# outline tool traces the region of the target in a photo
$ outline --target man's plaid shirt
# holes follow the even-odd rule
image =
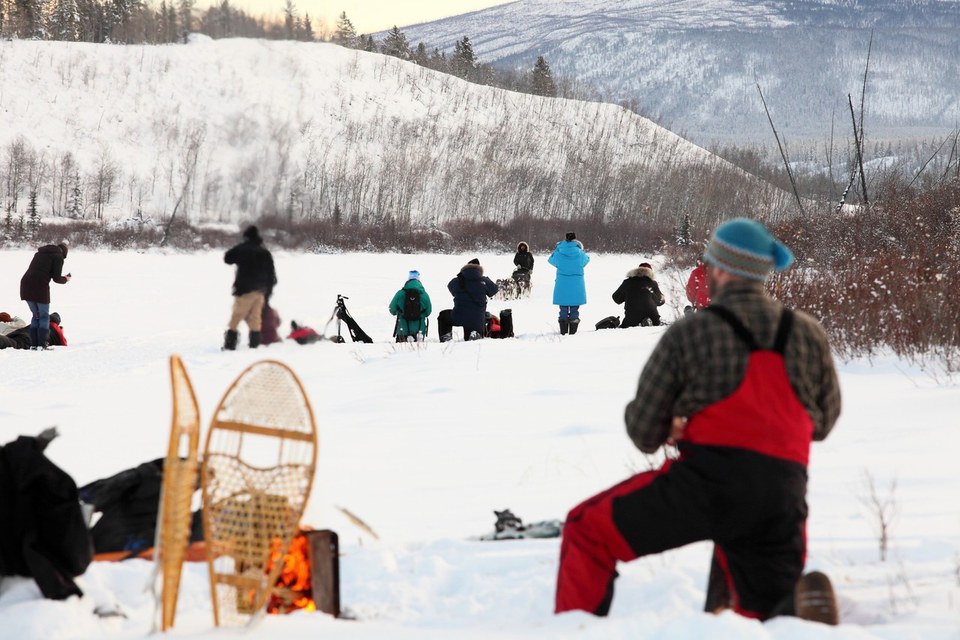
[[[732,394],[744,379],[749,355],[749,349],[720,316],[707,312],[699,312],[670,326],[649,358],[641,374],[635,399],[626,406],[625,417],[628,434],[639,449],[649,454],[655,451],[667,440],[673,416],[688,417]],[[824,440],[839,416],[841,404],[838,380],[826,336],[820,324],[807,314],[794,310],[795,320],[785,347],[784,358],[789,379],[798,399],[806,409],[814,425],[814,440]],[[726,285],[712,300],[713,305],[722,306],[733,312],[752,333],[761,348],[772,348],[783,305],[766,295],[761,283],[737,282]]]

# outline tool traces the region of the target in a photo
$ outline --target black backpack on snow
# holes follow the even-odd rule
[[[403,307],[402,315],[405,320],[412,321],[418,321],[421,317],[421,292],[415,289],[404,289],[405,293]]]
[[[609,329],[614,329],[619,327],[621,323],[619,316],[608,316],[601,320],[602,321],[597,322],[595,326],[596,330]]]

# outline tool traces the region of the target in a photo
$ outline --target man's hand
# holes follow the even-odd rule
[[[675,416],[672,420],[670,432],[665,443],[672,446],[676,446],[679,441],[683,438],[687,422],[687,417]]]

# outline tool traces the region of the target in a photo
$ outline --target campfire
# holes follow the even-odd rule
[[[298,610],[315,611],[317,607],[313,599],[309,550],[309,543],[304,531],[300,531],[293,539],[286,555],[282,558],[283,566],[276,583],[276,587],[267,605],[267,612],[273,614],[283,614]],[[270,560],[266,568],[268,574],[280,557],[281,543],[278,537],[272,544]]]
[[[281,559],[281,540],[276,538],[271,546],[270,559],[266,567],[267,575],[273,570],[275,563],[282,560],[283,564],[270,599],[267,604],[267,612],[273,614],[287,613],[298,610],[314,611],[318,610],[336,617],[341,615],[339,595],[339,551],[337,534],[330,530],[301,530],[293,539],[286,554]]]

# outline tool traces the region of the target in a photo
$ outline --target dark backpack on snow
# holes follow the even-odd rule
[[[595,324],[596,330],[609,329],[614,329],[619,327],[621,323],[619,316],[608,316]]]
[[[410,321],[418,321],[421,317],[421,295],[419,291],[415,289],[405,289],[405,293],[402,314],[404,319]]]

